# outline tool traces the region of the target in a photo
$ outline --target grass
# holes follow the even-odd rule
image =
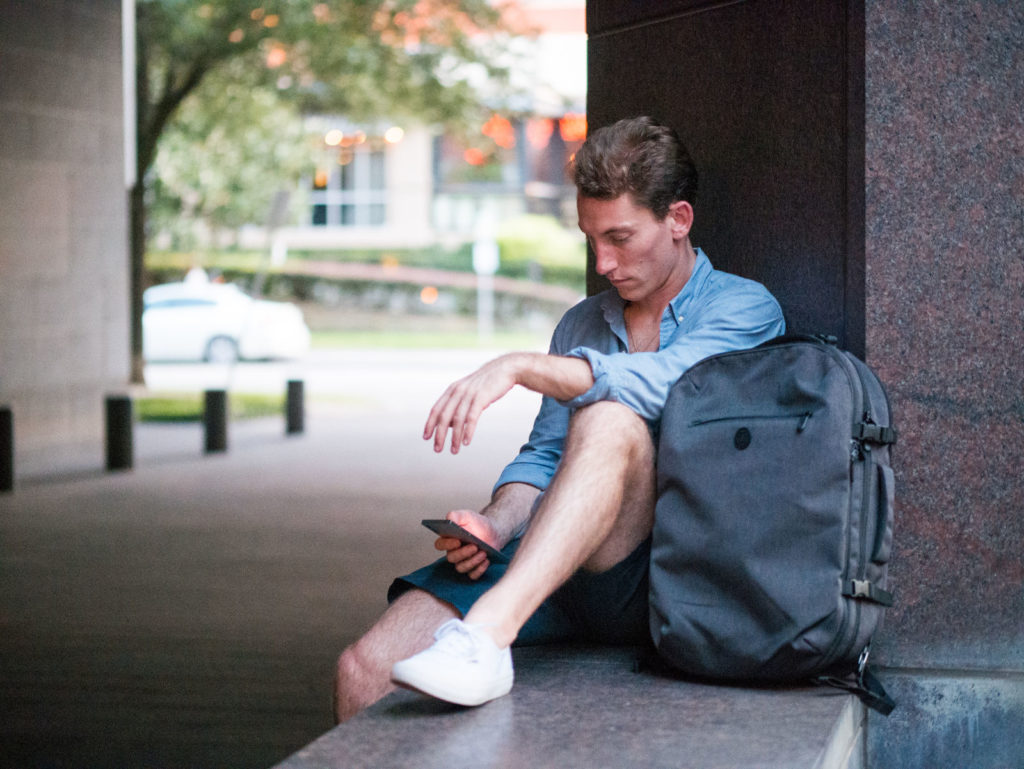
[[[158,393],[134,399],[136,419],[145,422],[198,422],[203,420],[204,404],[204,395],[200,393]],[[284,414],[285,397],[281,395],[245,393],[230,393],[228,397],[229,416],[233,419],[243,419]]]

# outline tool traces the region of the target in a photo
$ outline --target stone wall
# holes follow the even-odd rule
[[[128,377],[128,286],[127,211],[124,175],[122,71],[122,0],[11,0],[4,2],[0,36],[0,356],[0,404],[12,407],[15,424],[16,470],[61,463],[61,458],[88,454],[97,464],[102,462],[103,396],[111,387],[123,387]]]
[[[1024,87],[1024,8],[1020,3],[900,2],[869,2],[866,8],[866,316],[868,360],[887,382],[901,432],[893,460],[897,469],[898,519],[891,576],[898,600],[876,645],[880,662],[897,668],[890,687],[904,706],[890,719],[873,721],[872,748],[880,766],[1018,766],[1024,751],[1024,365]]]
[[[868,3],[867,26],[867,357],[887,381],[902,430],[896,454],[900,485],[899,532],[892,574],[901,600],[893,612],[883,651],[887,662],[904,666],[1024,669],[1024,388],[1024,112],[1024,9],[1013,3]]]

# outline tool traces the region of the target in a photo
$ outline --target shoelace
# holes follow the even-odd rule
[[[478,651],[478,641],[472,631],[463,624],[453,620],[439,628],[435,636],[437,643],[435,650],[461,657],[474,654]]]

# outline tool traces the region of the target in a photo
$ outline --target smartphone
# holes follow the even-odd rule
[[[440,536],[454,538],[464,543],[475,545],[485,552],[491,562],[506,563],[509,558],[459,525],[447,519],[423,519],[422,524],[426,527]]]

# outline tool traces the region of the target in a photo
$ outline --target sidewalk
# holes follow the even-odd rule
[[[14,492],[0,496],[0,702],[0,755],[4,766],[101,767],[268,767],[330,729],[330,689],[335,655],[380,613],[391,577],[433,558],[430,535],[417,522],[456,507],[485,503],[498,471],[526,438],[536,405],[532,395],[515,393],[485,413],[473,445],[456,457],[434,454],[420,436],[425,415],[422,403],[437,396],[433,383],[405,381],[401,407],[343,400],[307,403],[306,434],[285,438],[282,418],[231,424],[227,454],[203,456],[200,425],[138,425],[134,471],[107,474],[98,463],[62,477],[45,471],[19,481]]]

